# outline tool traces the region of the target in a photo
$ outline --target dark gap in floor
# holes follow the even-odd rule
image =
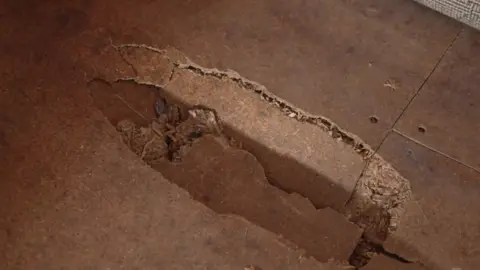
[[[405,264],[411,264],[412,262],[407,260],[403,258],[397,254],[386,251],[381,244],[375,243],[369,240],[363,235],[357,246],[349,259],[349,263],[357,269],[360,269],[368,264],[373,257],[381,255],[385,256]]]

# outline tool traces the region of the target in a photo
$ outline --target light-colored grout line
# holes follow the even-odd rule
[[[435,153],[454,161],[480,174],[480,170],[472,166],[465,163],[460,160],[449,155],[436,149],[425,144],[416,139],[405,134],[399,131],[400,130],[393,129],[392,132],[397,134],[421,146]]]
[[[146,117],[144,117],[141,113],[136,110],[129,104],[120,96],[117,94],[115,94],[115,98],[116,97],[121,101],[134,112],[144,119],[148,121]]]

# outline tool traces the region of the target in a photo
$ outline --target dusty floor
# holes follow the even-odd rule
[[[2,84],[0,90],[0,174],[3,180],[0,187],[1,241],[5,242],[3,255],[9,269],[31,269],[35,263],[43,262],[44,269],[66,268],[73,255],[82,262],[97,257],[89,244],[79,246],[61,235],[80,232],[75,236],[87,243],[96,243],[105,238],[105,245],[99,248],[103,254],[95,268],[108,267],[116,252],[132,255],[127,259],[132,267],[141,267],[142,260],[152,262],[154,243],[140,244],[145,237],[153,237],[149,232],[134,234],[133,239],[113,239],[123,230],[132,229],[140,218],[142,224],[152,226],[143,216],[126,216],[115,229],[110,225],[120,213],[131,213],[149,203],[166,203],[147,192],[158,187],[155,181],[135,186],[135,198],[126,199],[130,187],[122,181],[114,183],[111,175],[121,166],[115,177],[119,178],[143,165],[131,154],[126,163],[120,159],[104,160],[110,155],[130,155],[118,139],[115,130],[107,124],[87,86],[96,73],[96,67],[102,60],[102,48],[107,44],[142,43],[158,47],[174,46],[203,66],[235,70],[247,77],[264,85],[275,94],[314,114],[324,115],[365,140],[409,179],[423,209],[422,216],[430,226],[420,231],[408,228],[398,234],[409,235],[416,249],[431,249],[434,262],[445,250],[461,270],[470,269],[480,261],[478,203],[480,192],[480,137],[476,135],[480,129],[480,95],[476,89],[480,82],[480,34],[407,0],[331,1],[169,1],[72,1],[68,3],[24,1],[0,2],[0,67]],[[147,258],[131,254],[126,250],[108,248],[138,241],[136,248]],[[143,170],[135,178],[138,182],[154,176]],[[274,247],[287,251],[267,241],[248,245]],[[87,176],[93,174],[92,179],[111,179],[106,183],[91,182]],[[80,230],[67,230],[73,224],[82,224]],[[308,244],[304,235],[299,234],[293,237]],[[230,259],[225,266],[243,263]],[[283,233],[279,227],[270,226],[275,233]],[[187,263],[174,269],[191,269]],[[53,242],[53,248],[48,249],[47,241]],[[94,164],[104,164],[108,168],[99,168]],[[143,269],[159,267],[154,263]],[[98,195],[115,201],[100,200]],[[223,246],[231,249],[233,241]]]

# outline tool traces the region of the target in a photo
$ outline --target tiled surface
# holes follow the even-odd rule
[[[408,207],[400,223],[399,230],[386,241],[385,248],[390,251],[412,261],[420,260],[424,263],[435,265],[441,269],[475,269],[480,263],[480,217],[479,213],[480,197],[480,173],[466,167],[454,161],[427,149],[396,133],[391,133],[380,149],[380,154],[388,160],[406,177],[410,180],[415,199]]]
[[[480,32],[470,29],[465,29],[454,44],[436,70],[402,117],[396,126],[399,131],[466,164],[480,171],[480,57]],[[419,130],[419,126],[423,126],[426,130],[422,134]]]
[[[285,0],[241,1],[226,0],[220,1],[187,1],[177,1],[166,4],[162,1],[121,5],[109,5],[108,9],[100,5],[93,9],[94,19],[105,23],[105,16],[110,16],[110,30],[115,34],[130,28],[129,34],[134,37],[145,35],[149,37],[144,39],[132,38],[135,42],[147,41],[162,48],[167,45],[175,46],[203,66],[237,70],[243,76],[263,84],[274,93],[311,113],[325,115],[374,146],[379,144],[385,133],[391,126],[458,32],[459,24],[409,0],[375,1],[351,1],[323,0],[289,1]],[[370,124],[370,116],[378,116],[378,123]],[[393,84],[396,90],[386,87],[385,83]]]

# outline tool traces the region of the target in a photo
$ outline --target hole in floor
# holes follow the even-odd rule
[[[418,132],[422,133],[422,134],[426,133],[427,130],[425,126],[421,125],[420,124],[417,128]]]
[[[118,130],[127,146],[138,156],[154,169],[161,172],[163,176],[189,192],[193,198],[219,213],[238,215],[272,232],[283,236],[300,247],[306,250],[308,254],[323,262],[333,257],[338,260],[348,260],[356,244],[349,249],[337,244],[337,239],[345,239],[345,235],[354,234],[355,227],[337,212],[326,217],[323,210],[317,211],[326,207],[337,208],[329,202],[337,200],[336,196],[350,196],[343,189],[331,184],[329,179],[285,156],[281,156],[229,127],[221,125],[214,111],[200,106],[188,107],[167,95],[160,88],[144,85],[140,85],[130,81],[121,81],[111,84],[101,80],[93,80],[88,86],[95,104]]]
[[[378,123],[379,120],[377,116],[370,116],[369,118],[370,122],[374,124]]]

